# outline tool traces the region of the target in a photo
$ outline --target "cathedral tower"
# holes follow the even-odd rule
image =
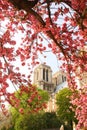
[[[34,71],[33,84],[35,84],[40,88],[49,92],[50,93],[52,93],[54,90],[54,86],[52,82],[52,71],[50,67],[50,66],[43,64],[41,64],[37,67],[36,67]]]

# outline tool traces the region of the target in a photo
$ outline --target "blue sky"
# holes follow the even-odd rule
[[[51,52],[45,52],[46,58],[43,58],[43,56],[40,56],[40,59],[41,63],[46,62],[46,64],[50,66],[53,72],[54,73],[59,70],[60,65],[61,65],[60,61],[58,61],[56,56]]]

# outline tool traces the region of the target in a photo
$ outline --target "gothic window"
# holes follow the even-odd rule
[[[66,77],[62,75],[62,82],[65,82],[66,81]]]
[[[43,69],[43,80],[45,80],[45,69]]]
[[[66,81],[66,77],[64,75],[64,81]]]
[[[55,82],[57,86],[57,78],[55,78]]]
[[[62,74],[62,82],[64,82],[64,76]]]
[[[48,70],[46,70],[46,81],[48,81]]]

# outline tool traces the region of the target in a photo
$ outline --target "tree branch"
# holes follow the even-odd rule
[[[13,4],[13,5],[19,9],[26,9],[24,8],[28,9],[26,8],[32,8],[37,4],[39,0],[27,1],[29,0],[9,0],[9,2]]]
[[[20,2],[20,0],[17,0],[17,3],[16,0],[9,0],[9,2],[11,2],[18,10],[23,9],[28,13],[26,14],[30,14],[34,16],[38,21],[41,25],[41,26],[45,27],[46,23],[45,22],[40,15],[31,8],[29,8],[29,6],[27,2],[25,1],[24,3],[24,0]],[[67,57],[66,53],[65,53],[60,41],[57,41],[53,35],[51,31],[48,31],[46,32],[48,37],[51,38],[60,49],[64,56]]]

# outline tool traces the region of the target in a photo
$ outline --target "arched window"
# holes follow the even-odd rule
[[[57,78],[55,78],[55,82],[56,86],[58,85],[57,82]]]
[[[66,80],[66,78],[63,74],[62,76],[62,82],[65,82]]]
[[[43,70],[43,80],[45,80],[45,67]]]
[[[66,81],[66,77],[64,77],[64,81]]]
[[[48,81],[48,70],[46,70],[46,81]]]

